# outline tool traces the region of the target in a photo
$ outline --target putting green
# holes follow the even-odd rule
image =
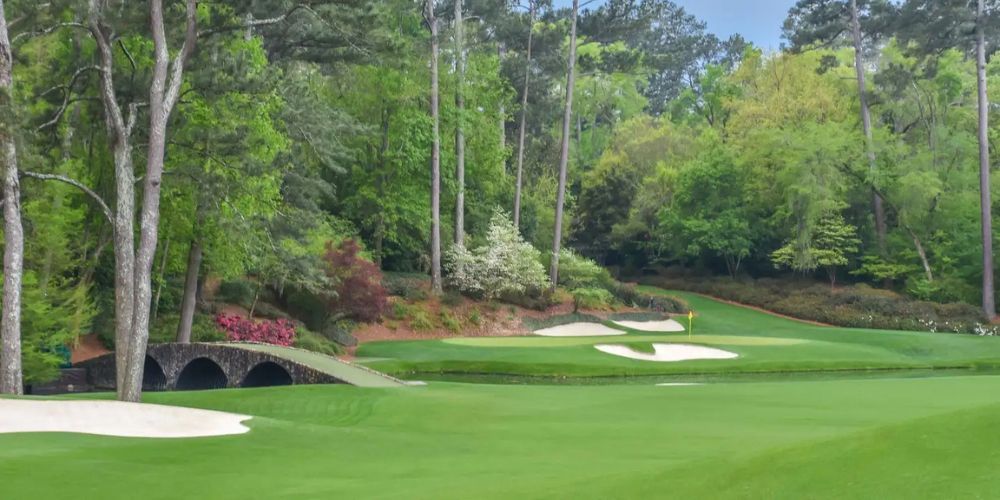
[[[757,337],[722,335],[707,335],[693,336],[689,339],[686,335],[672,335],[662,334],[658,335],[638,334],[624,336],[590,337],[466,337],[445,339],[441,341],[447,344],[474,347],[517,347],[521,348],[577,346],[613,342],[649,342],[702,344],[709,345],[751,346],[782,346],[802,344],[810,341],[802,339]]]

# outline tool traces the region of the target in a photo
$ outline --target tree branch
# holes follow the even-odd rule
[[[51,180],[66,183],[79,189],[92,198],[98,204],[109,223],[113,225],[113,213],[103,199],[94,191],[80,182],[65,176],[53,174],[45,174],[29,171],[20,170],[20,174],[25,177],[29,177],[41,180]]]
[[[11,46],[26,38],[32,38],[49,34],[63,28],[69,27],[87,30],[89,29],[86,25],[76,22],[66,22],[57,24],[41,30],[28,32],[23,32],[15,36],[11,41]]]
[[[64,89],[63,96],[63,102],[51,119],[36,128],[36,132],[54,125],[59,121],[65,112],[71,101],[72,90],[76,82],[81,75],[88,71],[101,71],[101,68],[97,66],[88,66],[79,69],[73,74],[68,84],[55,87],[44,92],[42,95],[47,94],[53,90],[60,88]]]

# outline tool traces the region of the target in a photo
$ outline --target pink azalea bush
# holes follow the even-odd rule
[[[293,323],[284,319],[261,321],[255,321],[235,315],[221,313],[216,316],[215,321],[218,327],[225,333],[228,340],[233,341],[259,342],[283,346],[292,346],[295,336],[295,327]]]

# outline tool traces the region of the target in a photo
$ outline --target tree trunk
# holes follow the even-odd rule
[[[0,124],[0,154],[2,159],[4,211],[4,246],[2,316],[0,327],[0,394],[23,394],[23,382],[21,346],[21,283],[23,267],[23,231],[20,212],[20,195],[16,149],[12,124],[8,117],[13,116],[13,84],[12,75],[13,63],[3,0],[0,0],[0,111],[3,115],[4,123]]]
[[[505,150],[507,145],[506,130],[506,109],[504,101],[501,100],[498,107],[498,112],[499,142],[501,150]],[[502,41],[498,43],[498,61],[501,68],[506,55],[506,46]]]
[[[439,71],[438,66],[439,50],[438,27],[434,11],[434,0],[427,0],[426,7],[426,14],[431,33],[431,88],[430,103],[433,128],[432,137],[431,172],[431,207],[432,213],[431,258],[431,272],[432,292],[438,296],[443,292],[441,273],[440,188],[440,127],[439,104]]]
[[[176,338],[176,342],[185,344],[190,343],[194,317],[196,309],[197,296],[199,276],[203,253],[200,242],[196,238],[191,240],[188,256],[184,290]]]
[[[992,232],[989,153],[988,131],[988,121],[989,103],[987,93],[986,68],[986,52],[984,32],[985,0],[978,0],[976,32],[977,40],[977,62],[978,106],[979,118],[978,128],[980,176],[981,214],[983,272],[982,285],[982,305],[984,314],[991,321],[996,318],[996,311],[994,297],[994,279],[992,245]]]
[[[532,54],[531,54],[533,38],[533,27],[535,16],[535,0],[529,0],[529,30],[527,43],[524,84],[521,103],[521,112],[518,136],[518,147],[516,171],[516,180],[513,218],[515,227],[520,229],[520,218],[523,176],[523,167],[526,126],[526,121]]]
[[[133,108],[126,118],[118,104],[114,88],[113,73],[113,55],[107,27],[102,24],[104,6],[97,0],[90,0],[88,18],[89,28],[96,43],[99,62],[99,94],[103,106],[115,171],[116,206],[113,214],[115,269],[115,344],[116,384],[118,398],[122,400],[132,324],[134,293],[134,207],[135,201],[133,164],[131,154],[131,133],[136,116]]]
[[[910,228],[909,232],[913,241],[915,248],[916,249],[925,273],[925,276],[928,282],[933,282],[933,274],[926,253],[920,240],[914,231]]]
[[[161,259],[158,274],[157,289],[153,300],[151,316],[151,321],[155,322],[157,318],[162,291],[164,285],[166,265],[169,254],[170,241],[169,237],[165,240],[161,254]]]
[[[465,140],[463,127],[465,118],[464,113],[465,109],[464,92],[465,67],[464,44],[464,32],[462,6],[462,0],[456,0],[454,5],[456,74],[456,92],[455,96],[456,112],[455,146],[456,156],[456,178],[457,190],[455,212],[455,230],[454,241],[456,245],[464,245],[464,210],[465,188]]]
[[[383,101],[381,132],[381,142],[378,153],[379,172],[376,178],[376,193],[380,200],[385,196],[384,186],[386,179],[386,173],[387,165],[386,156],[389,147],[390,111]],[[385,216],[385,208],[379,203],[378,210],[378,215],[373,237],[374,241],[374,256],[377,266],[382,270],[384,254],[384,241],[386,229]]]
[[[566,93],[562,132],[561,154],[559,168],[559,177],[555,215],[555,224],[553,242],[553,252],[551,260],[550,278],[552,290],[556,288],[558,282],[559,260],[562,232],[562,225],[567,173],[571,122],[572,118],[572,107],[575,78],[576,46],[576,29],[579,0],[573,0],[573,4],[569,50]]]
[[[851,23],[853,43],[855,52],[855,67],[860,105],[860,110],[865,140],[865,145],[869,166],[869,173],[873,178],[877,167],[876,162],[871,124],[870,112],[867,99],[866,81],[863,64],[862,38],[857,5],[857,0],[851,0],[850,4],[851,10]],[[877,246],[880,254],[884,255],[886,250],[886,225],[885,212],[881,196],[873,190],[872,194]]]
[[[132,337],[128,343],[123,384],[119,391],[119,397],[124,400],[138,402],[141,398],[143,368],[149,332],[149,316],[151,304],[151,272],[157,246],[160,192],[163,171],[167,124],[174,106],[179,98],[184,65],[196,42],[196,0],[187,0],[187,28],[184,41],[179,53],[171,66],[164,26],[162,0],[150,0],[150,22],[154,49],[153,74],[150,89],[149,106],[150,124],[140,224],[139,242],[134,262],[134,273],[132,323]]]

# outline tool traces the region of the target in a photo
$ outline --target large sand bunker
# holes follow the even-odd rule
[[[599,323],[585,322],[576,322],[537,330],[533,333],[540,336],[557,337],[577,337],[598,336],[625,335],[627,332],[611,328]]]
[[[614,321],[614,324],[627,328],[640,331],[657,332],[682,332],[686,330],[679,322],[670,319],[659,321]]]
[[[720,359],[730,359],[738,357],[736,353],[708,347],[684,344],[673,344],[653,343],[654,353],[639,352],[627,346],[623,345],[597,344],[595,348],[606,353],[627,358],[646,361],[673,362],[691,360]]]
[[[251,416],[214,411],[161,405],[107,401],[48,401],[0,399],[0,433],[53,432],[63,432],[125,437],[176,438],[230,435],[247,433],[250,429],[241,423]]]

